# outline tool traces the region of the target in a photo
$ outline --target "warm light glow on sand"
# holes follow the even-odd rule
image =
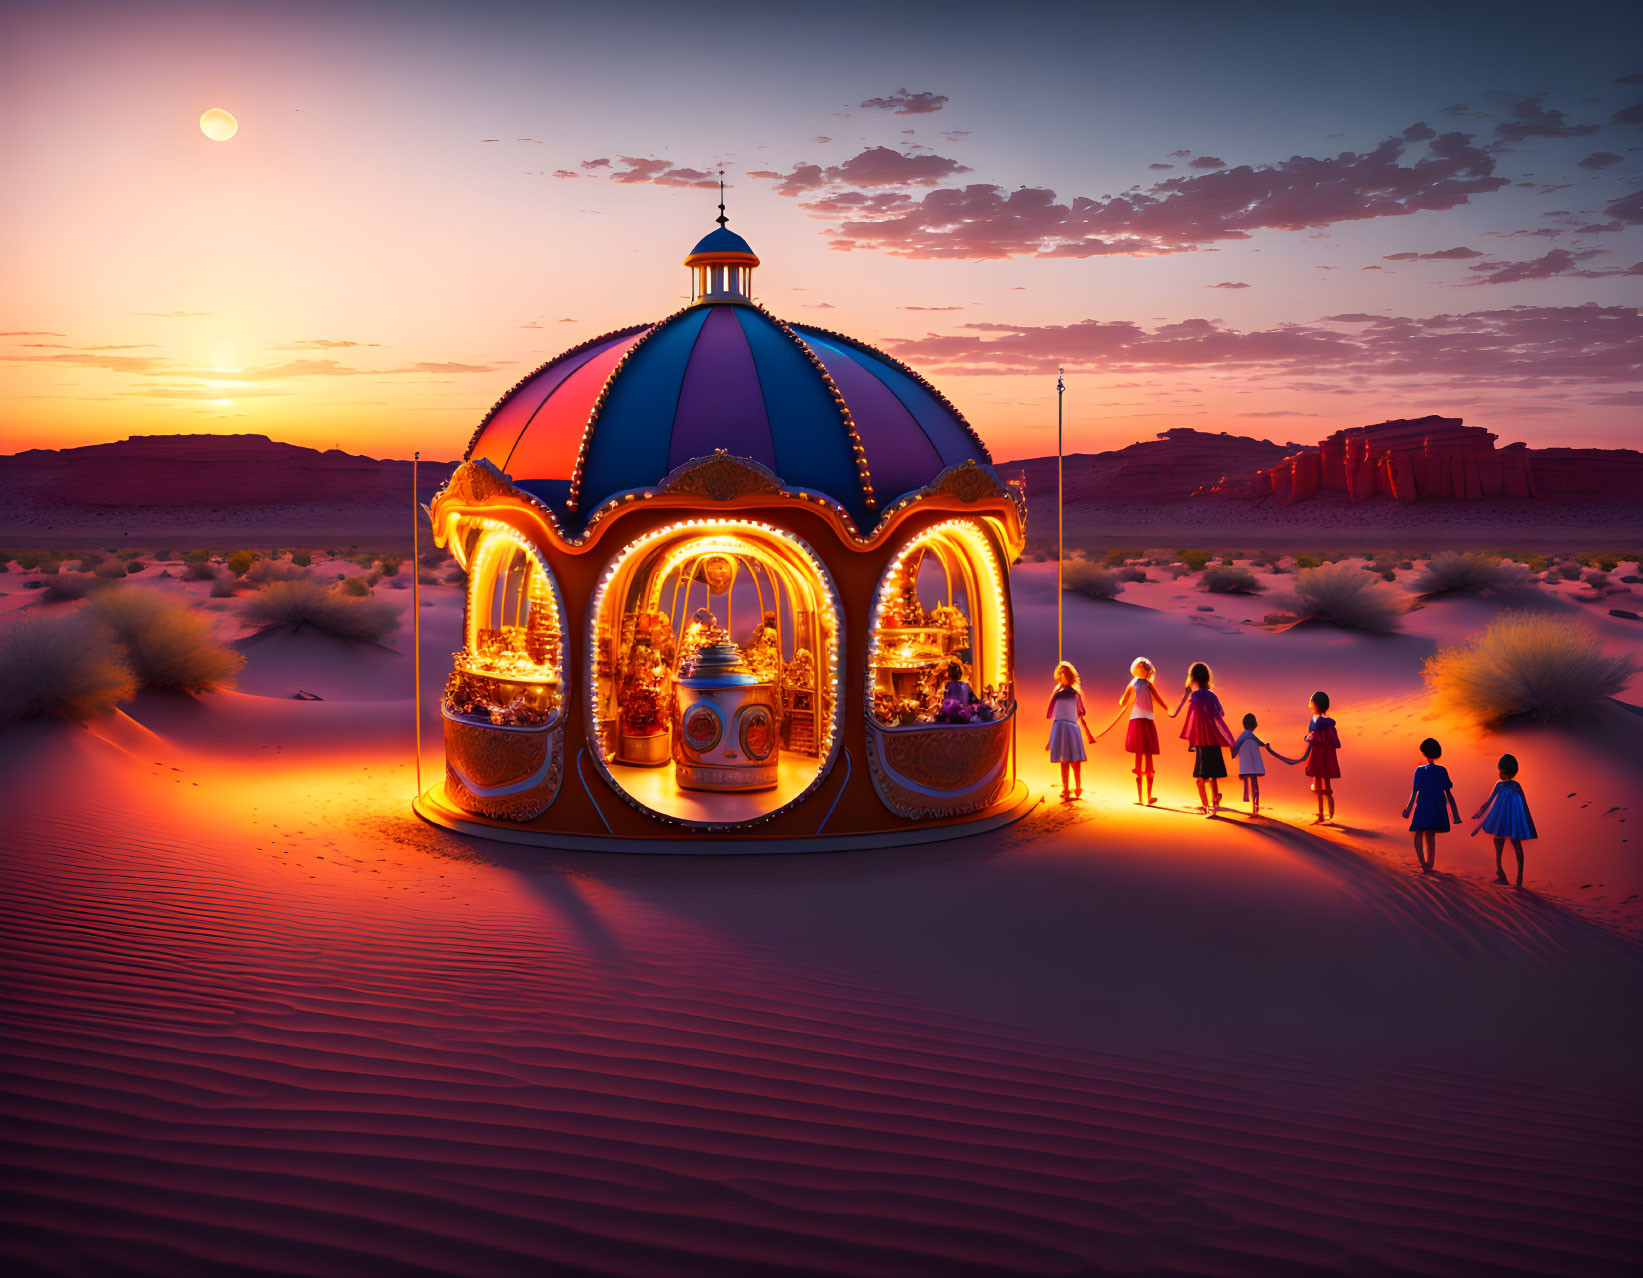
[[[237,119],[229,112],[220,108],[212,108],[203,113],[199,120],[202,133],[213,141],[224,142],[234,137],[238,129]]]

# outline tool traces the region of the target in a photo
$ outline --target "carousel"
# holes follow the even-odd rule
[[[721,204],[719,225],[687,255],[693,301],[666,319],[609,333],[558,356],[516,384],[482,420],[459,467],[427,508],[434,537],[468,572],[464,633],[441,700],[446,774],[415,801],[423,818],[468,833],[557,847],[664,851],[809,850],[927,841],[1004,823],[1028,807],[1015,767],[1016,720],[1008,566],[1023,548],[1023,494],[998,479],[985,446],[957,409],[917,373],[880,351],[843,335],[777,319],[753,299],[754,250],[727,227]]]

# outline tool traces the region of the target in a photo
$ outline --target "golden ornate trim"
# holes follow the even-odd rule
[[[564,770],[564,719],[540,730],[488,726],[445,714],[446,762],[446,795],[453,805],[465,811],[496,819],[527,821],[543,814],[557,798]]]
[[[869,721],[867,726],[867,757],[874,788],[887,809],[908,820],[944,819],[982,811],[996,802],[1010,783],[1008,760],[1013,713],[988,724],[934,725],[889,729]]]

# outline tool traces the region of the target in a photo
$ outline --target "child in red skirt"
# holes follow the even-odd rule
[[[1228,776],[1224,750],[1234,744],[1234,738],[1226,723],[1222,706],[1212,687],[1212,674],[1207,664],[1198,661],[1190,667],[1186,687],[1181,700],[1171,713],[1173,719],[1186,707],[1188,713],[1180,734],[1194,751],[1196,758],[1194,774],[1200,798],[1200,811],[1212,814],[1219,811],[1220,799],[1218,780]]]
[[[1309,700],[1310,721],[1305,738],[1307,749],[1299,759],[1289,759],[1272,750],[1273,755],[1288,764],[1306,762],[1305,774],[1313,779],[1312,786],[1317,795],[1317,815],[1313,824],[1320,824],[1335,817],[1335,808],[1332,781],[1341,775],[1337,754],[1341,744],[1335,720],[1327,716],[1331,700],[1326,692],[1318,691]],[[1326,802],[1328,813],[1325,817]]]
[[[1128,708],[1129,718],[1124,745],[1125,751],[1133,755],[1138,805],[1155,805],[1156,801],[1153,792],[1155,770],[1154,757],[1160,753],[1159,741],[1154,720],[1154,709],[1161,699],[1155,684],[1156,669],[1148,659],[1137,657],[1130,667],[1132,678],[1121,695],[1114,720],[1095,737],[1097,741],[1116,725]]]

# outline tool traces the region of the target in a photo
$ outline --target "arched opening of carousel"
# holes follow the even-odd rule
[[[728,827],[766,818],[804,797],[830,768],[838,736],[839,601],[829,574],[809,546],[786,530],[753,521],[700,519],[665,526],[623,547],[601,577],[589,616],[587,695],[588,732],[601,773],[625,799],[651,813],[696,827]]]
[[[888,807],[910,820],[953,816],[981,810],[997,800],[1013,780],[1010,765],[1014,710],[1009,601],[998,547],[984,522],[953,518],[913,534],[890,558],[876,592],[866,688],[869,759],[876,789]]]
[[[441,707],[445,728],[448,797],[460,808],[487,816],[526,821],[542,813],[553,802],[563,770],[563,737],[566,660],[563,640],[565,616],[558,586],[539,552],[507,525],[479,519],[452,541],[469,574],[462,650],[455,652]]]

